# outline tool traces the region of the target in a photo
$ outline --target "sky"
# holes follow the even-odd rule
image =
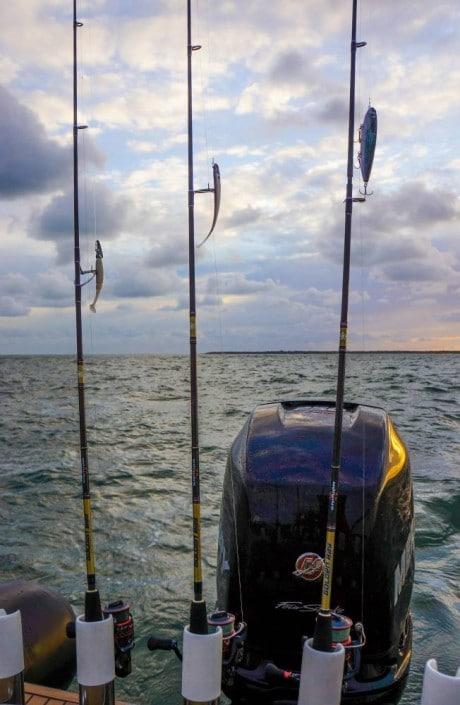
[[[219,163],[222,182],[221,214],[213,236],[197,253],[198,350],[335,350],[338,343],[346,172],[351,0],[244,0],[193,0],[193,43],[203,47],[193,54],[195,188],[205,188],[212,179],[212,161]],[[85,353],[186,353],[188,348],[188,279],[186,81],[186,0],[79,0],[78,66],[79,122],[89,128],[79,131],[82,267],[94,266],[94,239],[102,241],[106,280],[95,315],[88,310],[95,291],[91,283],[83,289]],[[460,133],[460,8],[458,0],[359,1],[358,38],[369,44],[358,51],[355,136],[370,101],[378,112],[379,132],[370,189],[374,195],[354,207],[349,347],[355,350],[460,350]],[[0,354],[71,353],[75,351],[73,268],[72,95],[72,0],[19,0],[2,4],[0,38]],[[196,196],[196,241],[205,237],[212,218],[212,196]],[[357,168],[354,181],[355,196],[362,185]]]

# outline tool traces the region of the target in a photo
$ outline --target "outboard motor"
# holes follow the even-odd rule
[[[324,551],[335,409],[333,402],[288,401],[257,406],[232,445],[225,475],[221,513],[217,589],[219,610],[236,616],[238,644],[224,650],[223,689],[235,702],[297,703],[303,637],[312,636],[321,597],[322,557]],[[342,703],[353,704],[381,702],[402,692],[410,662],[412,638],[410,604],[414,571],[413,493],[408,452],[387,413],[380,408],[354,404],[344,404],[342,458],[338,504],[338,520],[332,594],[336,637],[346,648]]]

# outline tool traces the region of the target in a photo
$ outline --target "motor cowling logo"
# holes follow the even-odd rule
[[[316,553],[307,552],[307,553],[302,554],[297,558],[293,575],[307,581],[314,581],[319,579],[323,575],[324,567],[324,560]]]

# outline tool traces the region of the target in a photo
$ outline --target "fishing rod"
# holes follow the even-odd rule
[[[188,100],[188,220],[189,242],[189,302],[190,368],[191,420],[191,454],[192,476],[193,546],[193,598],[190,610],[190,628],[193,634],[208,634],[206,606],[203,595],[201,540],[201,511],[198,412],[197,357],[196,308],[195,255],[194,191],[193,158],[192,68],[192,52],[200,49],[198,45],[193,46],[191,36],[191,1],[187,1],[187,27],[188,49],[187,74]]]
[[[89,309],[93,312],[102,287],[104,277],[102,248],[98,239],[95,244],[95,267],[86,271],[82,269],[80,261],[80,247],[78,141],[79,131],[88,127],[78,124],[77,39],[78,29],[84,25],[77,18],[77,0],[73,0],[73,205],[74,229],[75,303],[79,420],[82,495],[84,522],[86,573],[86,586],[83,615],[77,617],[75,626],[67,630],[70,636],[76,635],[77,675],[81,705],[113,705],[115,701],[114,688],[115,675],[124,677],[131,672],[130,652],[134,645],[134,628],[129,606],[121,600],[110,603],[102,609],[100,595],[97,585],[93,533],[85,401],[85,377],[83,349],[81,294],[82,288],[95,278],[96,285],[95,295]],[[82,282],[81,275],[91,274],[90,278]]]
[[[191,405],[191,450],[193,529],[193,597],[190,610],[190,631],[196,634],[208,634],[206,605],[203,595],[201,520],[200,473],[198,411],[197,350],[196,310],[195,235],[194,204],[195,194],[214,193],[214,215],[210,231],[200,246],[207,240],[213,231],[217,220],[220,202],[220,176],[218,164],[213,164],[214,189],[209,187],[195,191],[194,186],[192,82],[192,52],[200,50],[201,46],[192,44],[192,31],[191,0],[187,0],[187,86],[188,106],[187,111],[188,133],[188,220],[189,242],[189,320],[190,342],[190,383]]]
[[[353,198],[353,170],[355,115],[355,91],[356,53],[357,49],[366,46],[366,42],[356,42],[357,8],[357,0],[352,0],[351,62],[350,77],[347,178],[345,205],[345,223],[342,288],[338,368],[331,472],[327,519],[326,540],[321,601],[321,606],[317,617],[313,642],[313,648],[319,651],[332,651],[332,621],[331,598],[337,518],[337,509],[341,461],[342,432],[347,341],[351,238],[353,202],[365,202],[365,196]],[[364,143],[362,150],[364,164],[366,147]],[[370,173],[370,169],[366,181],[366,186]]]
[[[151,651],[162,650],[174,652],[182,662],[182,693],[185,703],[196,705],[217,703],[221,690],[222,656],[222,629],[208,620],[206,603],[203,594],[201,519],[200,467],[198,407],[197,342],[196,313],[196,286],[195,249],[204,245],[214,231],[219,214],[221,194],[220,173],[218,164],[213,162],[213,186],[195,190],[194,185],[192,59],[193,52],[200,50],[202,46],[192,44],[192,23],[191,0],[187,0],[187,115],[188,137],[188,227],[189,272],[190,415],[191,421],[191,470],[192,504],[193,566],[193,596],[190,607],[190,621],[183,631],[183,654],[179,649],[176,639],[151,637],[146,644]],[[214,211],[210,228],[205,238],[195,246],[195,220],[194,216],[195,194],[214,194]]]
[[[217,703],[221,690],[222,654],[222,631],[220,627],[210,632],[208,626],[206,604],[203,594],[201,520],[200,468],[198,410],[197,351],[196,306],[195,239],[194,202],[196,193],[214,193],[214,215],[210,231],[200,245],[204,244],[214,229],[217,219],[220,202],[220,177],[218,164],[213,165],[214,188],[194,190],[193,159],[192,55],[202,47],[192,44],[192,31],[191,0],[187,0],[187,111],[188,133],[188,217],[189,251],[189,313],[190,359],[191,442],[192,508],[193,553],[193,597],[190,608],[190,623],[184,629],[182,676],[182,694],[185,703]]]
[[[87,129],[87,125],[78,125],[77,47],[77,37],[78,29],[84,25],[77,20],[77,0],[73,0],[73,198],[74,232],[75,299],[76,333],[78,387],[79,426],[83,509],[84,519],[86,570],[87,585],[85,595],[85,621],[90,622],[99,621],[103,618],[99,591],[96,581],[95,559],[93,535],[90,483],[85,402],[85,372],[84,367],[81,298],[82,285],[81,280],[82,269],[80,263],[79,187],[78,178],[78,136],[79,130]]]

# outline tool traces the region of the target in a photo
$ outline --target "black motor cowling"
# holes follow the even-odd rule
[[[321,580],[305,581],[295,570],[298,557],[307,552],[324,555],[335,403],[299,401],[267,404],[256,407],[231,447],[225,476],[221,514],[217,587],[219,608],[234,613],[248,625],[243,659],[224,675],[224,690],[235,699],[256,699],[258,694],[267,702],[296,701],[295,682],[275,686],[267,676],[272,664],[292,673],[300,670],[303,637],[313,635],[316,612],[313,607],[320,602]],[[344,702],[373,703],[401,688],[408,671],[411,649],[410,601],[413,581],[413,496],[408,453],[388,414],[383,409],[362,405],[344,405],[342,451],[332,597],[333,607],[341,608],[354,623],[363,622],[367,641],[362,651],[358,672],[344,681]]]

